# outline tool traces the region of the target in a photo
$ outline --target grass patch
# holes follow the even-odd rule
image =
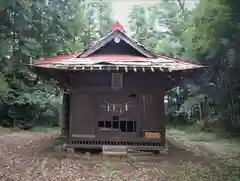
[[[238,169],[234,167],[230,167],[224,164],[220,165],[216,163],[208,165],[185,163],[184,166],[179,166],[175,168],[175,172],[171,174],[166,174],[169,175],[166,180],[177,181],[240,181],[240,173]]]
[[[197,127],[191,126],[180,126],[176,128],[170,127],[167,130],[167,134],[171,136],[172,135],[176,138],[187,137],[188,140],[193,141],[200,141],[198,142],[207,141],[212,141],[217,139],[217,135],[213,133],[207,133],[203,132],[199,129]]]
[[[205,149],[210,151],[208,152],[214,153],[219,156],[223,158],[229,159],[233,158],[240,157],[240,142],[239,138],[229,137],[226,133],[225,137],[223,133],[220,134],[212,132],[208,133],[204,132],[193,126],[182,126],[180,127],[175,127],[177,128],[169,127],[167,130],[167,134],[169,137],[173,137],[173,138],[185,141],[195,142],[196,146],[207,148]]]
[[[50,133],[55,135],[59,135],[60,133],[60,128],[59,127],[55,127],[41,126],[36,126],[32,128],[28,131],[37,132],[41,132]]]
[[[0,135],[2,135],[12,133],[12,130],[8,128],[6,128],[0,127]]]

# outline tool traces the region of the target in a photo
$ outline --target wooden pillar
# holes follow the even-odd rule
[[[70,95],[67,93],[63,93],[62,102],[62,106],[60,120],[61,136],[63,136],[67,142],[68,139],[69,127],[69,119],[70,115],[69,117],[70,109]]]
[[[58,123],[58,124],[60,128],[61,134],[62,137],[63,135],[63,129],[62,131],[63,127],[63,92],[61,92],[60,97],[61,97],[60,100],[59,113],[58,120],[59,118]]]

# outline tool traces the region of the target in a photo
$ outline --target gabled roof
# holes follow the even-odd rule
[[[114,38],[118,37],[143,55],[148,58],[156,58],[156,56],[151,52],[145,48],[140,44],[132,39],[128,36],[123,31],[119,29],[115,29],[115,30],[109,33],[109,34],[102,38],[98,41],[93,44],[89,47],[81,54],[76,58],[84,58],[89,56],[89,55],[103,47],[111,41],[115,39]]]
[[[78,70],[78,69],[83,70],[118,70],[122,69],[127,70],[140,70],[145,71],[146,68],[152,71],[175,71],[200,68],[203,66],[201,66],[173,58],[164,56],[158,55],[148,50],[142,45],[130,38],[125,32],[125,31],[118,21],[112,28],[112,30],[110,33],[94,43],[87,48],[81,53],[74,53],[70,55],[62,56],[57,57],[38,61],[33,64],[34,67],[39,67],[69,70],[69,69]],[[143,56],[129,55],[116,54],[102,55],[96,55],[93,53],[104,47],[113,40],[117,37],[127,44]]]

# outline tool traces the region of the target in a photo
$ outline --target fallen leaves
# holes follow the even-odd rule
[[[199,162],[200,156],[196,157],[191,153],[174,147],[170,145],[169,155],[160,155],[151,159],[141,158],[136,157],[135,161],[129,162],[128,158],[110,157],[106,157],[99,155],[66,153],[58,149],[47,149],[53,144],[53,140],[52,136],[46,133],[20,132],[1,136],[0,137],[0,181],[33,181],[31,180],[41,181],[113,181],[167,181],[182,180],[187,181],[197,177],[197,173],[201,170],[202,166]],[[201,174],[200,180],[207,175]]]

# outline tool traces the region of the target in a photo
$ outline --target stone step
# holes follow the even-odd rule
[[[113,145],[103,145],[102,147],[102,151],[103,155],[127,155],[127,146]]]

